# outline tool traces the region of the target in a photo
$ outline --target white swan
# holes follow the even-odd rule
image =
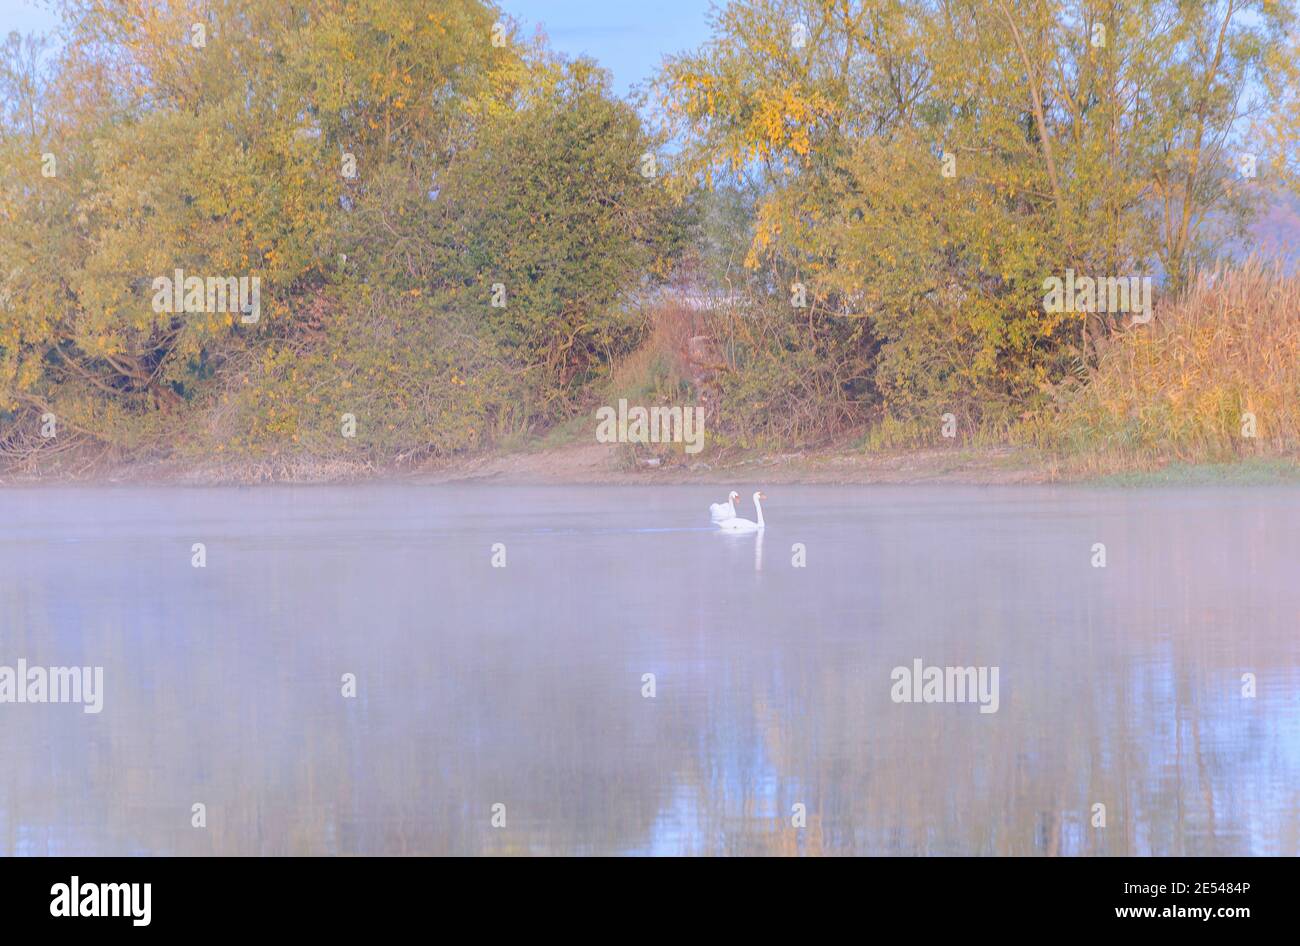
[[[740,498],[738,493],[734,490],[729,493],[727,502],[710,504],[710,512],[711,520],[715,522],[719,522],[735,518],[736,514],[735,504]]]
[[[765,523],[761,504],[761,500],[765,498],[764,494],[760,491],[754,493],[752,497],[756,508],[757,522],[752,521],[744,518],[734,517],[718,523],[719,528],[727,532],[741,533],[762,531],[765,527]]]

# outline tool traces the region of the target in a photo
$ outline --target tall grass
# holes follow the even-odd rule
[[[1184,294],[1157,310],[1152,323],[1134,326],[1111,341],[1086,381],[1060,392],[1055,413],[1028,424],[1030,438],[1094,469],[1156,465],[1171,460],[1194,462],[1231,460],[1251,456],[1294,456],[1300,449],[1300,275],[1287,275],[1280,265],[1254,259],[1233,267],[1221,267],[1200,274]]]

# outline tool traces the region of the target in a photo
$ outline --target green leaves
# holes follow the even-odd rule
[[[0,396],[5,408],[55,406],[84,430],[124,444],[130,420],[176,442],[222,449],[271,451],[331,442],[334,412],[372,413],[349,448],[405,451],[463,449],[493,435],[564,415],[577,391],[638,339],[641,325],[619,302],[657,259],[669,202],[662,184],[639,175],[640,157],[655,147],[633,108],[612,98],[604,74],[589,62],[565,63],[506,31],[493,43],[499,12],[479,0],[370,0],[342,5],[322,0],[217,0],[196,14],[188,4],[111,2],[76,5],[76,25],[58,74],[42,76],[31,49],[14,39],[5,47],[0,80],[12,94],[0,119],[0,158],[16,171],[3,181],[0,291]],[[259,277],[264,318],[247,325],[236,312],[155,312],[150,284],[178,269],[202,277]],[[59,176],[42,178],[40,155],[52,149]],[[219,415],[222,422],[196,426],[187,413]],[[501,284],[507,305],[491,306],[492,285]],[[204,27],[205,43],[190,43],[196,16]],[[166,433],[147,418],[172,417]]]
[[[1243,232],[1263,191],[1235,180],[1241,151],[1272,152],[1274,181],[1295,180],[1285,129],[1295,130],[1294,59],[1285,58],[1294,3],[1144,0],[1102,5],[1064,0],[1025,7],[998,0],[893,4],[735,0],[718,12],[713,39],[700,50],[667,60],[659,90],[685,141],[681,169],[700,185],[741,178],[758,189],[748,264],[780,285],[794,271],[807,283],[813,304],[798,348],[820,347],[835,364],[854,364],[873,379],[872,405],[911,418],[959,407],[999,424],[1037,406],[1045,385],[1064,376],[1076,362],[1094,363],[1096,346],[1124,321],[1104,315],[1052,315],[1041,310],[1042,282],[1068,268],[1099,275],[1165,274],[1171,291],[1219,251],[1225,237]],[[791,44],[788,30],[799,22],[807,27],[807,46]],[[1269,111],[1265,89],[1272,89],[1279,104]]]

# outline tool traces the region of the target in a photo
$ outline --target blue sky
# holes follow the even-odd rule
[[[550,38],[552,47],[571,56],[589,54],[613,73],[616,92],[626,93],[631,85],[651,77],[663,55],[696,47],[708,38],[707,16],[710,8],[710,0],[655,0],[649,3],[624,0],[501,0],[499,7],[522,23],[525,34],[531,34],[535,25],[541,25]],[[53,29],[58,20],[40,0],[0,0],[0,36],[10,31],[37,32]]]
[[[589,54],[612,72],[616,91],[625,94],[631,84],[645,80],[655,72],[663,55],[697,47],[709,37],[707,18],[710,8],[709,0],[655,0],[651,2],[630,2],[626,0],[502,0],[501,8],[522,22],[527,33],[534,24],[541,24],[550,38],[552,47],[571,56]]]
[[[42,32],[49,30],[57,23],[57,17],[47,9],[43,3],[39,4],[31,0],[0,0],[0,36],[15,30],[21,33]]]

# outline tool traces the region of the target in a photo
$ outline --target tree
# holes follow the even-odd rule
[[[1249,221],[1259,192],[1234,180],[1239,152],[1273,139],[1253,129],[1268,116],[1262,91],[1295,73],[1283,55],[1295,7],[1280,2],[1039,2],[1020,7],[998,0],[932,0],[864,4],[833,0],[737,0],[716,13],[713,38],[703,49],[667,60],[660,86],[667,112],[687,141],[681,164],[688,183],[743,178],[760,186],[749,264],[806,281],[812,298],[802,345],[852,346],[871,366],[874,400],[888,412],[919,416],[959,408],[999,423],[1033,408],[1051,386],[1094,361],[1096,347],[1126,322],[1112,314],[1052,315],[1041,308],[1043,279],[1070,270],[1101,275],[1163,274],[1171,291]]]
[[[12,38],[3,51],[0,155],[15,172],[0,183],[0,254],[11,263],[0,274],[0,400],[11,425],[52,410],[72,429],[125,448],[160,439],[202,440],[189,415],[232,395],[249,409],[241,441],[260,432],[289,444],[312,413],[289,403],[309,363],[322,373],[309,382],[315,391],[337,360],[357,364],[367,384],[379,385],[377,358],[396,358],[393,341],[421,338],[449,368],[453,338],[471,329],[469,366],[498,365],[530,380],[543,417],[636,338],[640,327],[617,303],[653,262],[667,203],[661,183],[639,174],[641,155],[654,147],[633,108],[612,98],[606,78],[588,63],[564,64],[548,53],[542,38],[526,43],[482,0],[291,0],[217,0],[198,11],[183,0],[70,0],[67,40],[56,69],[44,74],[34,47]],[[255,322],[237,311],[158,311],[155,279],[185,276],[258,279],[262,310]],[[342,320],[361,312],[389,326],[387,338],[350,336]],[[510,302],[503,310],[489,305],[491,283],[504,283]],[[54,153],[58,175],[43,176],[43,153]],[[482,409],[475,396],[464,398],[466,418]],[[312,392],[310,405],[336,400]]]

